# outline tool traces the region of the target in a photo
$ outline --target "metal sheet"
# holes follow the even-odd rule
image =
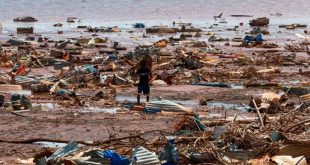
[[[148,151],[148,150],[143,147],[138,147],[133,150],[133,154],[132,159],[133,159],[131,165],[159,165],[161,164],[159,160],[157,155],[153,152]]]
[[[167,100],[153,100],[151,101],[146,104],[146,108],[157,108],[161,110],[161,111],[176,112],[183,112],[192,113],[192,110],[188,108],[171,101]]]
[[[47,165],[47,158],[45,157],[43,157],[41,158],[36,161],[36,165]]]
[[[48,162],[55,162],[53,161],[57,162],[58,159],[65,156],[69,155],[69,154],[74,152],[79,149],[78,143],[74,142],[69,142],[71,143],[68,143],[65,147],[61,148],[55,152],[48,158]]]

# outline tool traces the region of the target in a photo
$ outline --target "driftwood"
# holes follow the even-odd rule
[[[256,103],[254,99],[252,99],[253,102],[257,113],[262,127],[264,127],[264,123],[261,115],[260,112],[259,108],[258,108]]]
[[[286,129],[285,132],[288,132],[299,126],[303,124],[308,123],[310,122],[310,119],[309,119],[302,121]]]
[[[17,112],[12,111],[11,114],[22,117],[29,117],[21,114],[20,114]]]
[[[218,119],[220,120],[206,121],[202,121],[202,123],[208,127],[219,126],[224,125],[228,123],[232,122],[232,120],[222,119]],[[257,119],[251,119],[247,120],[240,120],[234,121],[234,123],[239,124],[248,124],[256,121]]]
[[[209,127],[218,126],[233,122],[233,123],[240,124],[247,124],[251,123],[256,122],[258,121],[257,117],[250,117],[250,118],[248,117],[243,119],[243,118],[241,119],[234,116],[233,118],[221,119],[215,120],[215,119],[204,121],[202,121],[202,123]],[[280,118],[276,116],[272,116],[274,117],[269,117],[269,120],[277,120]]]

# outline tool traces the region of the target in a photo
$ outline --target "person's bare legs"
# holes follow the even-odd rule
[[[140,94],[138,94],[137,97],[137,103],[139,106],[140,102]]]
[[[146,101],[149,102],[149,100],[150,96],[148,95],[146,95]]]

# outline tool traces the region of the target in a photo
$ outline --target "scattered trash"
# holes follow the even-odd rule
[[[17,34],[33,34],[33,30],[34,31],[33,27],[27,28],[23,27],[19,27],[18,29],[17,27]]]
[[[310,93],[310,89],[309,87],[305,87],[299,86],[301,87],[295,86],[297,87],[284,87],[284,92],[286,92],[288,94],[299,96],[306,95]]]
[[[68,17],[67,20],[68,23],[75,23],[75,22],[77,18],[75,17]]]
[[[29,27],[25,24],[14,26],[18,35],[5,24],[1,25],[3,42],[0,43],[0,111],[2,118],[2,131],[8,133],[0,139],[3,144],[2,156],[13,158],[14,162],[3,161],[3,164],[30,164],[34,162],[39,165],[52,164],[76,165],[81,164],[97,165],[102,164],[166,164],[248,164],[281,163],[304,164],[309,163],[309,115],[310,99],[309,78],[310,52],[309,31],[305,23],[276,25],[266,17],[250,19],[250,28],[244,25],[252,15],[232,14],[228,20],[219,12],[210,23],[202,23],[174,22],[167,26],[163,25],[148,27],[143,23],[110,25],[93,27],[75,17],[64,18],[68,23],[49,23],[50,31],[44,31],[45,23]],[[137,105],[136,88],[138,81],[137,71],[142,60],[152,73],[149,82],[151,86],[151,101]],[[34,17],[19,17],[14,22],[36,22]],[[281,17],[280,13],[270,14],[272,18]]]
[[[64,25],[61,23],[57,23],[52,26],[56,27],[62,27]]]
[[[280,25],[279,28],[293,29],[298,28],[305,28],[308,26],[305,24],[293,24],[289,25]]]
[[[164,148],[163,152],[160,154],[159,158],[160,160],[164,160],[165,162],[162,164],[167,165],[174,165],[178,164],[179,159],[178,156],[178,149],[175,143],[175,141],[173,137],[167,137],[168,141],[168,142]]]
[[[168,100],[158,99],[156,100],[151,100],[151,101],[147,103],[145,107],[149,109],[158,109],[162,111],[162,112],[166,112],[187,113],[193,113],[193,111],[191,109],[184,107],[183,106]]]
[[[13,94],[10,99],[12,106],[14,110],[30,110],[32,107],[32,105],[29,99],[23,95]]]
[[[132,26],[135,28],[145,28],[145,24],[143,23],[136,23]]]
[[[146,29],[146,33],[176,33],[177,31],[177,29],[175,28],[170,28],[160,27],[158,28],[148,28]]]
[[[253,17],[253,15],[229,15],[232,17]]]
[[[34,22],[38,21],[38,20],[34,18],[29,16],[24,16],[26,17],[19,17],[14,19],[14,22]]]
[[[143,147],[138,147],[133,149],[133,154],[132,159],[130,165],[159,165],[161,164],[157,156],[154,152],[151,152],[146,149]]]
[[[246,37],[245,35],[244,41],[245,43],[249,43],[254,41],[257,42],[263,42],[264,41],[263,38],[262,34],[260,34],[256,36],[255,37],[247,35]]]
[[[119,156],[115,151],[111,150],[106,150],[108,151],[103,151],[103,153],[102,153],[104,158],[108,158],[111,159],[111,165],[129,165],[130,163],[130,161],[126,158],[122,156]]]
[[[212,83],[206,82],[200,82],[198,83],[193,84],[196,85],[200,85],[204,86],[217,87],[228,88],[231,86],[229,85],[224,83],[210,82]]]
[[[53,163],[57,163],[61,157],[63,157],[72,153],[79,149],[79,147],[77,143],[75,142],[71,142],[69,143],[65,146],[66,147],[61,148],[53,153],[52,155],[47,158],[47,162],[49,162],[53,164]]]
[[[281,13],[273,13],[275,14],[272,13],[269,15],[274,16],[280,17],[284,15]]]
[[[143,112],[150,113],[156,113],[161,112],[161,110],[157,108],[145,108]]]
[[[11,44],[9,45],[16,46],[23,45],[24,43],[24,41],[17,39],[11,39],[6,42],[6,43]]]
[[[251,25],[249,26],[267,26],[269,23],[269,18],[265,17],[260,17],[262,18],[258,18],[251,20],[249,24]]]

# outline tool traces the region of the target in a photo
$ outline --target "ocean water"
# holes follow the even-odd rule
[[[270,16],[271,13],[282,13],[287,22],[287,20],[301,19],[308,19],[310,15],[310,0],[261,0],[257,1],[253,0],[0,0],[0,21],[5,23],[10,22],[16,17],[21,16],[30,15],[38,18],[40,22],[59,22],[66,21],[66,18],[70,16],[75,16],[84,21],[99,22],[137,21],[138,20],[176,20],[180,19],[189,20],[204,20],[206,21],[223,12],[225,17],[231,14],[245,14],[257,16]]]
[[[227,22],[227,26],[233,27],[241,22],[248,26],[248,20],[258,17],[266,16],[270,18],[270,24],[276,26],[280,24],[299,23],[310,24],[310,0],[261,0],[257,1],[253,0],[0,0],[0,23],[2,26],[2,31],[0,28],[0,34],[8,34],[16,32],[16,27],[34,27],[36,33],[55,33],[59,30],[67,31],[73,29],[79,25],[96,26],[118,26],[122,28],[131,28],[133,23],[142,22],[148,26],[159,25],[171,25],[172,21],[181,22],[191,22],[194,26],[203,27],[208,27],[215,23],[213,16],[223,13],[223,16]],[[13,19],[22,16],[34,16],[39,22],[31,23],[19,23],[13,22]],[[81,21],[74,23],[66,23],[67,17],[76,17]],[[253,15],[253,18],[237,17],[231,17],[232,14],[247,15]],[[59,22],[65,25],[61,28],[52,27],[52,25]],[[276,16],[270,14],[280,13],[284,15]]]

